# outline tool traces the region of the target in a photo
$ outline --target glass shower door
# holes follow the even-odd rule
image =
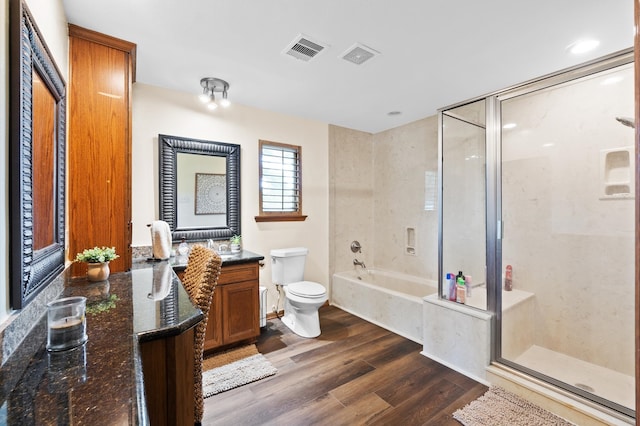
[[[440,273],[442,287],[441,296],[448,292],[446,274],[456,275],[460,272],[470,280],[472,292],[465,294],[463,303],[483,310],[487,309],[486,272],[486,115],[485,98],[481,100],[443,111],[441,120],[442,178],[441,238],[440,245],[442,251]]]
[[[500,360],[578,394],[633,416],[635,388],[634,374],[634,266],[635,256],[634,233],[634,132],[633,127],[634,106],[633,64],[628,63],[553,85],[498,97],[500,103],[501,139],[501,218],[503,229],[501,244],[501,264],[502,286],[512,286],[512,291],[502,291],[500,326]]]

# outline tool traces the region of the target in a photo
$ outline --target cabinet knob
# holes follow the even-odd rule
[[[264,267],[265,263],[263,262],[259,262],[259,265],[261,268]]]

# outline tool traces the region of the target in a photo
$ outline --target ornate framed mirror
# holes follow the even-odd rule
[[[9,148],[10,198],[10,299],[12,309],[20,309],[30,302],[36,294],[65,269],[65,199],[66,93],[65,83],[28,8],[23,0],[10,0],[10,137]]]
[[[165,135],[160,134],[158,138],[159,142],[159,158],[160,186],[159,190],[160,218],[170,225],[173,241],[184,239],[194,241],[200,241],[208,239],[227,239],[234,235],[240,235],[240,145]]]

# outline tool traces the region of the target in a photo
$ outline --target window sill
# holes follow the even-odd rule
[[[305,221],[308,215],[266,215],[264,216],[255,216],[255,222],[278,222],[299,221]]]

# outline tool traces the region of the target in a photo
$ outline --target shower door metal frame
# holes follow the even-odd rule
[[[488,310],[494,314],[492,338],[492,362],[506,366],[548,383],[571,394],[576,395],[627,416],[636,417],[635,411],[613,402],[506,359],[502,357],[502,304],[501,297],[502,285],[501,281],[502,267],[502,244],[504,225],[502,214],[502,142],[501,103],[506,100],[548,88],[634,62],[633,49],[627,49],[584,64],[557,72],[490,95],[487,99],[487,178],[494,176],[495,180],[493,185],[487,182],[487,206],[493,205],[493,212],[487,211],[487,276],[492,270],[492,284],[489,291],[494,292],[488,299]],[[489,173],[489,167],[493,167],[494,173]]]

